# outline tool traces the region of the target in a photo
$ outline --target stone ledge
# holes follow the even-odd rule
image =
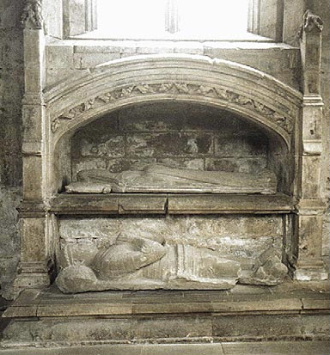
[[[298,283],[294,282],[270,288],[264,287],[239,285],[230,291],[166,291],[162,290],[154,291],[127,291],[91,292],[80,294],[63,294],[54,286],[41,292],[37,290],[25,290],[13,304],[5,311],[3,316],[9,318],[15,317],[20,318],[35,316],[44,317],[109,316],[117,316],[124,315],[129,316],[159,314],[187,314],[200,313],[213,315],[238,314],[294,314],[298,315],[302,313],[315,312],[326,314],[330,313],[330,306],[329,291],[324,288],[314,292],[305,289]]]
[[[126,318],[97,319],[85,317],[77,319],[71,318],[47,318],[24,320],[13,320],[4,331],[4,337],[1,344],[2,348],[19,347],[23,348],[32,347],[56,347],[82,345],[148,344],[193,344],[225,342],[264,341],[275,340],[279,342],[291,340],[328,340],[329,328],[329,315],[306,316],[288,315],[264,315],[241,316],[233,315],[217,317],[206,317],[202,315],[188,316],[177,315],[172,317]]]
[[[191,213],[196,214],[276,214],[291,213],[294,209],[292,198],[284,194],[270,195],[238,195],[223,194],[215,195],[197,194],[193,195],[189,194],[182,195],[160,194],[93,194],[78,195],[70,194],[62,194],[53,198],[50,202],[50,212],[59,215],[72,214],[70,215],[89,214],[146,214],[187,214]]]
[[[275,287],[237,286],[230,291],[132,291],[92,292],[83,294],[65,295],[54,287],[42,291],[26,289],[6,312],[5,317],[13,317],[5,330],[0,348],[4,349],[38,347],[47,348],[51,347],[94,346],[112,346],[141,345],[150,343],[169,346],[205,344],[228,342],[228,353],[244,349],[232,342],[263,341],[276,340],[278,345],[289,340],[311,340],[315,341],[328,340],[330,324],[329,286],[328,282],[313,283],[288,282]],[[256,353],[251,350],[243,354]],[[157,347],[152,349],[157,352]]]

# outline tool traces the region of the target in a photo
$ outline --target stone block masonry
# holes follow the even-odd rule
[[[222,114],[218,111],[190,104],[172,104],[160,103],[156,105],[142,105],[109,114],[78,131],[73,138],[72,145],[72,177],[74,181],[79,170],[98,168],[107,169],[112,172],[118,172],[132,168],[138,169],[147,164],[159,163],[170,166],[199,170],[219,170],[241,172],[251,172],[265,168],[267,164],[268,142],[262,131],[243,121],[234,115],[227,112]]]

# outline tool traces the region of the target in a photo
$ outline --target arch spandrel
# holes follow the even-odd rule
[[[270,76],[251,68],[227,61],[215,60],[199,56],[138,56],[128,60],[118,60],[94,69],[90,74],[77,80],[72,80],[69,86],[62,84],[47,93],[50,118],[50,129],[51,139],[55,144],[63,134],[72,132],[96,118],[106,113],[128,105],[169,100],[178,100],[209,105],[234,112],[278,134],[290,148],[295,123],[299,118],[299,111],[301,104],[301,94]]]

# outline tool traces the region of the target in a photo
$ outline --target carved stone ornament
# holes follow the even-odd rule
[[[119,235],[115,243],[109,247],[100,248],[88,266],[82,261],[76,263],[72,262],[67,250],[68,265],[61,270],[56,280],[56,284],[63,293],[76,293],[90,291],[100,291],[112,289],[230,289],[238,283],[257,285],[276,285],[282,282],[287,274],[287,268],[276,255],[273,248],[269,248],[256,259],[252,270],[243,272],[240,262],[224,258],[219,251],[206,248],[183,244],[168,245],[160,235],[151,235],[147,238],[137,237],[130,237]]]
[[[43,25],[42,6],[42,0],[26,0],[26,3],[23,12],[22,17],[22,21],[21,21],[25,29],[42,29]]]
[[[321,32],[323,29],[323,22],[320,17],[314,14],[309,10],[307,10],[304,15],[303,18],[303,30],[307,32],[309,32],[315,29]]]
[[[250,109],[265,117],[274,124],[278,125],[290,135],[293,129],[293,121],[290,109],[284,108],[287,112],[287,115],[280,114],[273,109],[255,100],[224,88],[190,83],[172,82],[174,83],[150,84],[141,83],[137,85],[133,85],[114,90],[95,97],[72,108],[52,120],[51,126],[51,130],[54,134],[58,130],[62,122],[75,119],[85,112],[108,103],[127,98],[137,97],[143,95],[159,95],[163,94],[184,95],[197,95],[218,99]]]
[[[266,250],[255,260],[253,265],[252,270],[247,271],[243,271],[240,276],[239,281],[242,284],[265,285],[269,286],[273,286],[278,284],[284,281],[287,276],[288,270],[286,266],[281,262],[281,259],[274,247],[270,247],[270,248]]]

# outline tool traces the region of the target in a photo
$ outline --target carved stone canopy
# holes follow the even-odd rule
[[[172,55],[166,56],[148,55],[113,61],[98,67],[88,74],[76,79],[72,78],[47,91],[45,95],[45,99],[49,107],[51,140],[56,143],[64,133],[73,131],[106,113],[128,105],[150,102],[177,100],[188,102],[205,104],[234,112],[273,131],[283,139],[290,148],[293,129],[298,116],[301,103],[301,94],[271,77],[255,70],[238,64],[221,60],[212,60],[205,56]]]
[[[170,94],[178,96],[184,95],[199,96],[221,100],[229,104],[234,104],[253,111],[266,117],[272,123],[277,125],[287,133],[291,135],[293,127],[293,119],[288,115],[282,115],[264,104],[248,97],[226,89],[222,87],[201,85],[192,83],[182,82],[167,82],[160,84],[148,84],[144,83],[128,86],[105,93],[87,100],[70,109],[52,120],[51,127],[52,132],[55,133],[61,124],[68,120],[73,120],[77,118],[87,111],[92,110],[99,106],[105,105],[108,103],[121,100],[121,99],[137,97],[149,94],[154,96],[164,94]]]

